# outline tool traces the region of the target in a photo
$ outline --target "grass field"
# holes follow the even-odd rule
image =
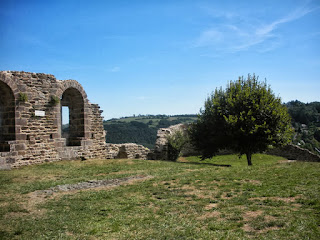
[[[121,159],[107,160],[65,161],[21,168],[9,171],[0,171],[0,239],[320,239],[320,163],[289,162],[279,157],[258,154],[253,156],[253,166],[248,168],[246,160],[233,155],[219,156],[207,161],[201,161],[196,157],[182,158],[177,162]],[[74,184],[90,180],[121,179],[131,176],[138,176],[146,178],[126,181],[118,186],[109,186],[88,190],[47,193],[38,191],[64,184]],[[224,167],[229,163],[232,167]]]

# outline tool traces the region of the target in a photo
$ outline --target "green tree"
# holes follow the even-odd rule
[[[320,142],[320,130],[316,130],[318,131],[315,131],[314,136],[315,139],[319,142]]]
[[[286,108],[281,102],[280,98],[276,97],[269,86],[264,82],[259,82],[257,77],[248,75],[248,79],[239,76],[239,80],[229,83],[226,89],[217,89],[209,96],[205,102],[204,110],[201,110],[197,120],[192,126],[190,132],[190,137],[192,142],[195,147],[201,154],[203,159],[213,157],[219,150],[226,149],[230,149],[239,153],[240,155],[245,154],[247,158],[248,165],[252,165],[251,157],[253,153],[261,152],[267,149],[269,145],[278,146],[286,144],[290,141],[292,133],[290,122],[291,120]]]
[[[173,134],[167,135],[168,145],[168,160],[175,161],[177,160],[179,156],[182,149],[189,140],[188,141],[188,136],[187,131],[179,130],[177,130],[172,133]]]

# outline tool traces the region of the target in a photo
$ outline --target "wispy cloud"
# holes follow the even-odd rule
[[[257,46],[257,51],[261,52],[265,52],[273,50],[279,46],[283,36],[277,31],[282,25],[287,24],[295,20],[299,19],[320,8],[311,8],[304,6],[299,8],[298,8],[281,18],[275,20],[270,23],[261,23],[261,19],[254,19],[250,21],[239,21],[238,16],[230,13],[227,14],[224,12],[219,15],[224,16],[229,18],[228,24],[217,24],[201,32],[197,38],[192,42],[192,47],[199,48],[199,47],[208,48],[221,53],[232,53],[241,51],[245,51],[254,47]],[[214,15],[218,16],[219,14],[215,11]],[[234,19],[230,18],[234,17]]]
[[[263,36],[269,34],[276,29],[279,25],[283,24],[288,23],[297,19],[301,18],[306,15],[312,12],[318,8],[311,9],[304,7],[302,8],[297,9],[286,16],[271,23],[263,26],[262,27],[257,29],[256,34],[257,36],[261,35]]]
[[[215,43],[217,43],[221,41],[224,35],[222,32],[216,29],[210,29],[203,31],[199,37],[196,40],[194,44],[195,47],[200,47],[209,46]]]
[[[116,66],[110,68],[106,71],[111,72],[118,72],[122,69],[120,67]]]

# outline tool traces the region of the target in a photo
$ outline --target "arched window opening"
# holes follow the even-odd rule
[[[61,127],[61,134],[62,138],[64,138],[68,139],[69,137],[69,133],[70,127],[69,129],[70,121],[69,117],[70,113],[69,108],[68,106],[62,106],[61,111],[62,124]]]
[[[61,105],[61,136],[67,139],[66,143],[68,147],[69,146],[81,146],[81,141],[84,137],[84,102],[83,98],[81,94],[77,89],[73,88],[69,88],[62,94]]]
[[[0,152],[6,152],[10,151],[10,146],[8,142],[11,141],[15,140],[15,99],[13,93],[11,89],[8,85],[1,81],[0,82]]]

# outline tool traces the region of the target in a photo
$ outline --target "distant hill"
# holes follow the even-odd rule
[[[153,148],[156,140],[157,130],[160,128],[166,128],[172,125],[183,123],[189,123],[193,122],[197,119],[197,115],[187,114],[189,115],[175,115],[171,116],[165,115],[144,115],[125,117],[117,119],[111,119],[103,122],[104,128],[107,132],[106,141],[108,143],[123,143],[128,142],[140,144],[145,146],[149,148]]]
[[[172,116],[164,115],[142,115],[126,117],[104,121],[104,127],[107,132],[106,141],[109,143],[121,143],[130,142],[143,145],[149,148],[153,148],[156,140],[156,136],[158,128],[166,128],[172,125],[183,123],[189,123],[193,122],[197,119],[197,115],[190,114],[188,115],[176,115]],[[293,139],[293,143],[320,155],[320,102],[303,103],[297,100],[295,101],[291,101],[285,104],[288,109],[288,111],[292,118],[292,125],[295,129],[295,133]]]

